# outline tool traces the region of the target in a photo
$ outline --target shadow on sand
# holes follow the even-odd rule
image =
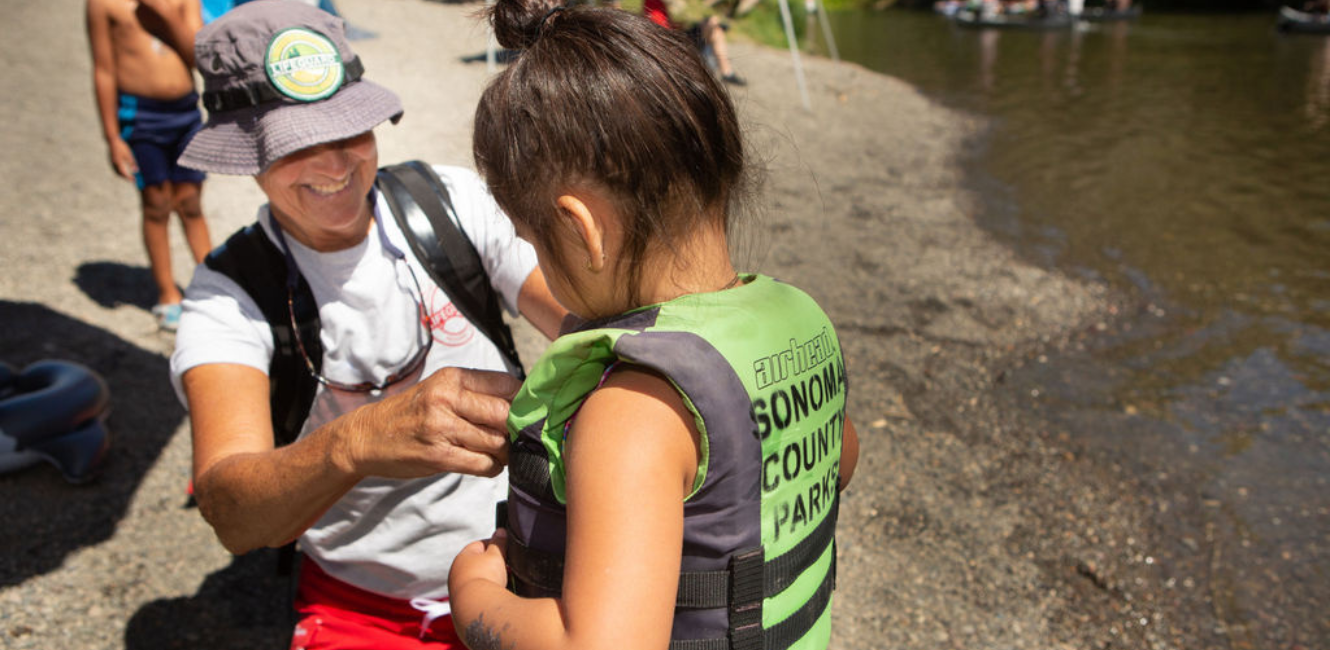
[[[158,600],[145,604],[128,621],[125,632],[125,650],[228,650],[236,648],[287,648],[295,621],[291,612],[292,578],[276,574],[277,550],[265,549],[234,558],[228,566],[208,576],[194,596]]]
[[[147,267],[126,265],[121,262],[88,262],[80,265],[73,280],[76,286],[101,306],[109,309],[125,304],[139,307],[146,311],[153,307],[157,298],[151,273]]]
[[[505,65],[515,61],[520,54],[520,50],[500,49],[495,50],[495,60],[497,64]],[[463,63],[483,63],[487,61],[488,56],[488,52],[481,52],[477,54],[467,55],[460,58]]]
[[[68,554],[112,537],[144,475],[177,428],[185,414],[168,383],[168,360],[160,354],[144,350],[110,333],[36,304],[0,300],[0,360],[19,368],[43,359],[64,359],[84,364],[105,378],[111,394],[111,412],[106,424],[111,433],[111,448],[98,480],[78,486],[67,484],[55,468],[42,463],[0,478],[0,523],[0,587],[12,586],[59,568]]]

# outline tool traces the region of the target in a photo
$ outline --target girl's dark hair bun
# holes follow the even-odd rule
[[[489,11],[489,17],[499,44],[508,49],[526,49],[533,45],[547,26],[560,19],[565,5],[562,0],[498,0]]]

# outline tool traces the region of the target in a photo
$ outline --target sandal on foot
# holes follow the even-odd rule
[[[151,311],[160,329],[173,332],[177,330],[182,312],[182,308],[180,303],[172,304],[159,304],[154,306]]]

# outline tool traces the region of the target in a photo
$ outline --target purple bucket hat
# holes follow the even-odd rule
[[[198,32],[195,45],[196,65],[204,80],[203,103],[209,118],[179,158],[180,165],[210,172],[239,175],[256,175],[280,158],[305,148],[361,135],[388,119],[396,123],[404,112],[398,97],[386,88],[360,78],[364,67],[346,40],[344,20],[302,2],[287,0],[255,0],[232,9]]]

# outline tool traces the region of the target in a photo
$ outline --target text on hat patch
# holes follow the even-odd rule
[[[345,70],[340,55],[331,40],[319,33],[303,28],[292,28],[277,33],[269,44],[265,59],[265,71],[270,82],[282,94],[297,101],[310,102],[324,99],[337,91],[345,79]]]

